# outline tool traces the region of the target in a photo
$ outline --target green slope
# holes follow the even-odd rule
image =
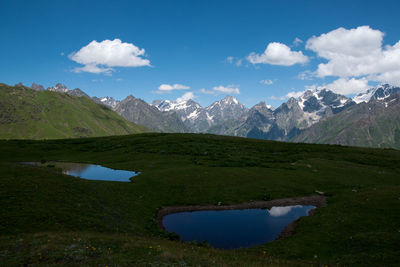
[[[4,84],[0,84],[0,138],[5,139],[50,139],[61,138],[102,136],[115,135],[120,135],[145,132],[147,128],[129,122],[117,114],[106,107],[93,102],[92,100],[86,97],[76,97],[61,93],[46,91],[36,91],[27,87],[19,86],[9,86]]]
[[[385,100],[385,102],[379,101],[374,101],[367,103],[363,103],[353,106],[348,109],[317,123],[293,138],[291,141],[298,142],[336,144],[355,146],[377,147],[384,148],[393,148],[400,149],[400,95],[394,95],[390,98]]]
[[[127,136],[40,141],[22,140],[0,141],[0,259],[1,265],[8,266],[205,266],[331,266],[398,266],[400,255],[398,247],[400,240],[400,151],[389,149],[379,149],[277,142],[200,134],[156,134],[150,133]],[[162,206],[242,203],[252,201],[314,195],[316,190],[324,192],[328,197],[328,206],[318,209],[314,215],[300,218],[294,236],[252,248],[226,251],[198,246],[170,240],[173,236],[165,234],[158,226],[156,220],[157,211]],[[58,160],[95,163],[115,168],[142,172],[132,183],[84,180],[65,175],[58,168],[21,165],[19,161]]]

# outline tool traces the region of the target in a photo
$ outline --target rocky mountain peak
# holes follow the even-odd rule
[[[72,90],[68,90],[66,93],[69,95],[80,97],[90,97],[87,94],[80,89],[78,88],[76,88]]]
[[[220,103],[229,104],[229,105],[232,104],[239,104],[239,101],[234,97],[230,95],[228,95],[220,101]]]
[[[34,90],[39,91],[43,91],[45,90],[43,86],[39,84],[33,83],[32,84],[31,88]]]
[[[66,86],[60,83],[57,83],[56,86],[47,88],[47,90],[56,92],[67,93],[69,90]]]
[[[353,98],[353,101],[357,103],[365,102],[367,103],[372,100],[384,101],[391,96],[400,92],[400,87],[387,84],[383,84],[373,88],[370,88],[364,92],[359,94]]]
[[[106,96],[104,97],[99,97],[101,98],[95,97],[91,98],[97,103],[102,104],[109,107],[109,108],[114,109],[120,101],[114,99],[113,97]]]

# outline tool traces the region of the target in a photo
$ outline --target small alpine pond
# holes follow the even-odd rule
[[[99,165],[82,163],[62,162],[49,162],[45,163],[35,162],[23,162],[23,164],[35,165],[39,166],[56,167],[61,168],[63,173],[69,175],[85,179],[92,180],[116,181],[123,182],[131,182],[130,178],[141,173],[139,172],[130,171],[122,170],[118,170],[105,167]]]
[[[302,216],[307,216],[309,211],[315,208],[315,206],[308,206],[296,205],[294,206],[285,206],[273,207],[270,209],[254,209],[232,210],[211,210],[173,213],[167,215],[162,218],[162,224],[167,231],[178,234],[181,239],[186,242],[191,241],[201,242],[205,241],[213,247],[227,249],[245,248],[263,244],[275,240],[284,229],[288,225]]]

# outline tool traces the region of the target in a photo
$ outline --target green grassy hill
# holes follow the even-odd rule
[[[298,142],[302,142],[326,144],[337,144],[355,146],[390,148],[400,149],[400,94],[396,94],[383,101],[372,101],[368,103],[363,103],[353,106],[348,109],[315,124],[298,135],[294,137],[291,141]]]
[[[124,136],[40,141],[24,140],[0,141],[0,262],[6,266],[40,265],[53,266],[267,266],[398,266],[400,255],[400,151],[389,149],[376,149],[321,145],[288,143],[210,135],[180,134],[151,134]],[[176,241],[158,227],[156,216],[160,207],[177,205],[230,204],[261,200],[314,195],[316,190],[324,192],[328,199],[328,205],[317,209],[313,216],[301,217],[293,236],[252,248],[227,251]],[[60,169],[51,166],[43,167],[18,164],[22,161],[46,161],[51,160],[96,163],[109,167],[143,172],[130,183],[84,180],[62,174]]]
[[[0,84],[0,139],[46,139],[99,136],[120,135],[145,132],[147,128],[129,122],[117,114],[106,107],[98,104],[86,97],[76,97],[61,93],[46,91],[36,91],[27,87],[19,86],[8,86],[4,84]]]

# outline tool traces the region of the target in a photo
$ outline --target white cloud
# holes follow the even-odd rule
[[[400,41],[393,46],[388,45],[382,48],[384,33],[378,30],[373,29],[368,26],[361,26],[354,29],[350,29],[340,28],[319,36],[314,36],[307,41],[306,48],[316,52],[322,58],[326,59],[329,62],[319,64],[316,72],[319,77],[333,76],[344,77],[352,77],[369,76],[368,78],[372,80],[384,82],[392,82],[397,80],[398,74],[400,67]]]
[[[315,74],[316,73],[309,71],[311,70],[305,70],[298,74],[298,78],[301,80],[312,80],[314,78]]]
[[[298,98],[302,95],[303,95],[305,91],[292,91],[286,94],[286,95],[281,97],[280,100],[284,100],[292,97],[294,98]]]
[[[304,55],[301,51],[292,51],[289,47],[284,44],[277,42],[269,43],[264,53],[260,55],[253,52],[247,57],[248,61],[253,64],[268,64],[286,66],[291,66],[298,63],[303,64],[308,62],[308,57]]]
[[[263,84],[268,85],[272,85],[273,83],[273,81],[269,79],[267,80],[260,80],[260,83]]]
[[[150,66],[150,60],[143,58],[145,55],[145,50],[139,48],[133,44],[129,43],[124,43],[119,39],[112,40],[105,40],[101,42],[93,41],[81,48],[78,52],[74,52],[69,55],[70,59],[85,66],[74,69],[74,72],[79,72],[104,73],[109,74],[113,71],[113,67],[131,67]]]
[[[217,93],[215,91],[209,90],[204,89],[206,88],[202,88],[201,87],[200,92],[206,94],[214,95]]]
[[[269,97],[268,98],[268,99],[273,100],[277,100],[277,97],[275,96],[271,96]]]
[[[73,69],[72,71],[77,73],[84,72],[88,72],[98,74],[103,73],[107,75],[110,75],[113,70],[112,68],[100,67],[94,64],[89,64],[82,67]]]
[[[190,89],[190,87],[185,85],[179,84],[172,84],[174,85],[166,84],[161,84],[158,88],[157,93],[168,93],[174,90],[186,90]]]
[[[304,42],[299,38],[297,36],[293,42],[293,45],[296,46],[300,45],[300,44]]]
[[[213,95],[226,94],[240,94],[240,90],[239,90],[238,86],[230,85],[226,86],[216,86],[211,89],[213,90],[206,90],[205,88],[201,88],[200,91],[201,93]]]
[[[213,87],[213,89],[216,93],[217,92],[229,94],[240,94],[239,88],[237,87],[232,86],[234,85],[230,85],[226,86],[219,86]]]
[[[235,64],[235,65],[239,67],[240,66],[242,65],[242,59],[238,59]]]
[[[357,94],[361,92],[363,92],[369,88],[368,84],[368,80],[365,78],[358,79],[352,78],[351,79],[345,78],[339,78],[333,82],[324,86],[321,86],[321,88],[326,88],[336,93],[345,95],[352,94]]]
[[[190,99],[194,99],[196,96],[192,93],[194,92],[187,92],[180,97],[176,99],[176,102],[180,103],[186,101]]]
[[[313,91],[319,88],[320,87],[315,84],[311,85],[306,85],[303,87],[307,90],[309,90]]]
[[[324,89],[328,89],[336,93],[344,95],[355,94],[357,94],[366,90],[371,86],[368,85],[368,81],[369,80],[364,77],[359,79],[353,78],[340,78],[336,80],[331,83],[320,86],[316,84],[308,85],[304,86],[306,91],[307,90],[311,90],[311,91]],[[294,96],[298,93],[304,93],[302,92],[292,92]]]

